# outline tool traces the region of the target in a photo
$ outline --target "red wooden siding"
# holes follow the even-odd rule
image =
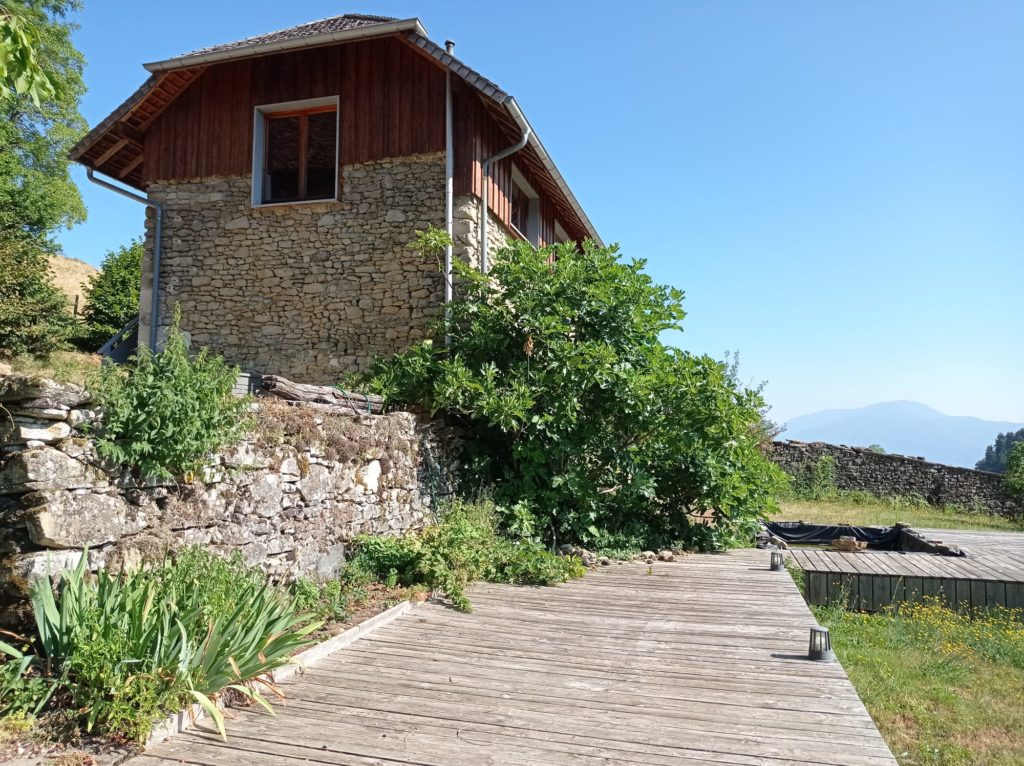
[[[262,105],[334,96],[340,97],[340,161],[342,165],[444,150],[445,74],[436,62],[400,38],[385,38],[210,65],[143,129],[146,144],[141,183],[223,175],[247,175],[251,172],[254,107]],[[503,110],[453,75],[455,122],[455,193],[482,196],[482,160],[519,140],[519,130]],[[545,170],[534,150],[529,147],[492,167],[489,194],[491,211],[506,226],[510,226],[511,167],[513,161],[541,197],[540,244],[552,243],[557,219],[572,239],[583,240],[588,234]]]
[[[455,128],[454,135],[455,155],[454,186],[456,195],[466,194],[483,195],[483,160],[513,144],[521,137],[517,127],[497,117],[495,109],[490,107],[473,89],[461,82],[453,82]],[[540,226],[541,246],[555,241],[554,224],[557,219],[572,239],[582,240],[589,236],[547,175],[541,171],[541,162],[530,146],[491,167],[489,186],[489,209],[507,227],[511,227],[511,173],[513,161],[540,196]]]
[[[340,161],[343,165],[444,149],[445,78],[442,71],[397,39],[381,39],[212,65],[146,129],[144,182],[222,175],[245,175],[251,171],[253,110],[259,105],[331,96],[340,96],[341,141]]]

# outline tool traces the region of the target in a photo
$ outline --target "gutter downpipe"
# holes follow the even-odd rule
[[[483,161],[483,185],[481,199],[481,249],[480,268],[482,273],[488,273],[488,256],[489,182],[491,165],[518,152],[525,147],[532,133],[532,129],[525,118],[515,101],[510,99],[506,105],[522,131],[521,137],[519,141]]]
[[[454,170],[453,109],[451,75],[450,69],[446,69],[446,101],[445,134],[445,226],[449,241],[445,248],[444,275],[445,283],[444,287],[445,321],[446,330],[445,339],[445,348],[451,347],[451,337],[447,330],[451,321],[451,312],[450,305],[453,298],[453,247],[452,243],[453,233],[453,198],[454,194],[453,181]],[[453,56],[455,44],[451,39],[445,42],[447,55]]]
[[[86,172],[88,180],[93,183],[154,209],[156,218],[155,225],[151,285],[151,309],[149,341],[150,349],[155,353],[157,349],[159,306],[160,273],[162,230],[163,206],[158,203],[94,176],[94,169],[87,167]]]

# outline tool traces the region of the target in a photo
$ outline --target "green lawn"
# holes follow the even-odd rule
[[[1007,766],[1024,764],[1024,612],[1001,611],[973,617],[958,615],[937,605],[916,605],[900,615],[852,613],[832,608],[814,608],[818,620],[830,628],[836,652],[877,725],[902,766]]]
[[[780,501],[781,512],[772,518],[773,521],[802,521],[821,524],[847,523],[857,526],[890,526],[898,522],[924,528],[972,529],[981,530],[1021,530],[1021,525],[1001,517],[953,510],[947,510],[923,504],[893,501],[870,501],[859,498],[855,501],[842,499],[834,500],[788,500]]]

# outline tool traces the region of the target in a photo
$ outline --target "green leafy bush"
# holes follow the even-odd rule
[[[56,594],[45,579],[34,582],[31,592],[43,664],[52,682],[55,697],[79,713],[84,729],[144,739],[154,721],[195,701],[208,711],[223,735],[225,722],[214,701],[221,691],[229,688],[270,709],[252,680],[288,662],[289,655],[306,644],[306,635],[320,626],[298,611],[288,595],[268,585],[260,572],[246,567],[237,559],[226,561],[196,548],[156,568],[117,576],[102,571],[94,577],[86,570],[85,557],[77,569],[65,573]]]
[[[65,297],[54,285],[45,252],[29,241],[4,241],[0,235],[0,358],[11,358],[20,354],[45,355],[64,347],[74,327],[74,322],[67,308]]]
[[[231,393],[239,371],[205,349],[191,359],[176,317],[163,350],[155,354],[142,347],[131,364],[122,367],[104,366],[93,389],[103,412],[103,421],[97,444],[98,453],[118,464],[134,468],[144,477],[186,477],[201,470],[207,458],[223,446],[237,442],[249,427],[249,401]]]
[[[437,330],[451,339],[447,350],[425,341],[394,357],[377,361],[367,384],[394,404],[413,405],[445,415],[465,428],[467,480],[492,489],[502,505],[525,504],[536,527],[548,540],[592,542],[611,535],[637,536],[650,545],[692,541],[705,546],[716,542],[694,518],[711,511],[719,527],[737,527],[771,509],[781,474],[761,453],[763,402],[757,392],[740,387],[726,364],[663,345],[660,336],[680,327],[682,292],[652,283],[641,261],[622,262],[615,247],[562,245],[536,250],[522,242],[499,251],[488,276],[457,262],[459,296],[450,306],[451,320]]]
[[[1012,448],[1007,459],[1006,469],[1003,479],[1003,485],[1009,493],[1024,500],[1024,442],[1017,442]]]
[[[138,316],[143,248],[142,242],[137,240],[107,254],[98,273],[90,277],[85,291],[86,303],[84,314],[85,326],[79,342],[84,349],[93,351],[100,347],[131,320]]]
[[[461,611],[471,611],[471,606],[464,592],[469,583],[479,580],[517,584],[549,585],[584,575],[585,569],[579,559],[557,556],[545,550],[538,542],[527,539],[516,541],[501,536],[497,529],[494,504],[489,501],[474,502],[454,501],[442,514],[439,523],[420,532],[399,538],[364,536],[357,539],[359,551],[346,570],[346,576],[353,579],[365,578],[407,587],[422,586],[439,590]]]

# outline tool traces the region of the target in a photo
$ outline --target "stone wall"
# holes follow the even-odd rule
[[[804,476],[825,456],[834,458],[834,482],[838,489],[866,491],[881,496],[919,496],[936,506],[954,505],[968,509],[980,508],[991,513],[1007,516],[1024,516],[1024,504],[1010,497],[1002,488],[1000,475],[976,470],[932,463],[920,458],[878,453],[867,449],[814,442],[782,441],[771,444],[769,457],[791,476]]]
[[[210,348],[244,369],[322,384],[335,383],[343,372],[365,369],[376,355],[391,353],[425,337],[443,302],[442,278],[435,263],[408,248],[418,229],[444,225],[444,161],[442,152],[343,166],[341,200],[253,207],[249,176],[208,178],[152,184],[149,196],[164,206],[161,293],[162,324],[166,324],[176,303],[182,309],[182,325],[196,345]],[[148,218],[140,338],[148,338],[154,216],[151,210]]]
[[[422,526],[430,511],[433,493],[446,485],[442,442],[409,413],[348,417],[261,399],[253,436],[213,458],[202,481],[187,485],[135,481],[129,472],[113,468],[99,459],[87,429],[98,417],[89,407],[89,394],[80,387],[16,375],[0,375],[0,566],[0,603],[17,601],[31,578],[52,570],[76,565],[88,546],[91,565],[119,567],[162,556],[165,550],[196,543],[223,552],[237,551],[276,578],[290,579],[300,575],[332,577],[344,562],[347,542],[361,533],[396,534]]]

